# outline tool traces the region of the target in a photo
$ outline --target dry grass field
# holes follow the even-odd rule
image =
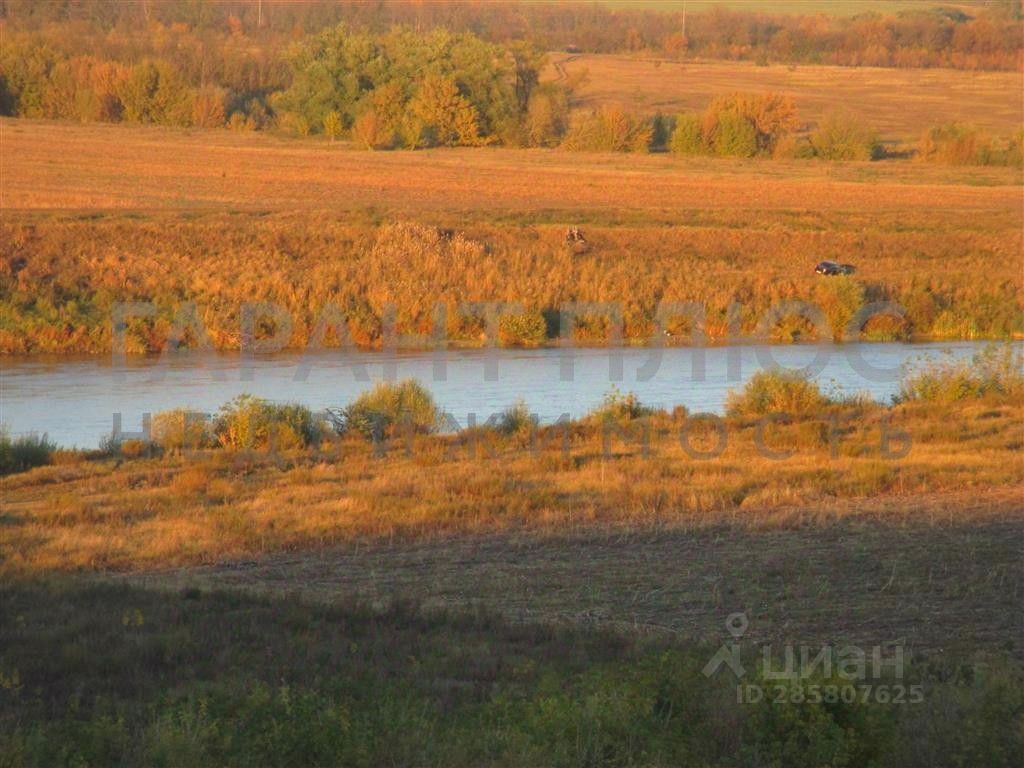
[[[577,93],[581,108],[616,102],[642,114],[702,111],[715,96],[735,92],[777,92],[793,96],[802,123],[813,124],[831,110],[850,110],[888,142],[915,142],[928,127],[953,122],[971,123],[995,135],[1008,136],[1024,126],[1024,101],[1019,97],[1024,87],[1024,72],[972,72],[947,69],[892,69],[868,67],[798,66],[775,64],[763,67],[750,62],[700,61],[687,62],[593,54],[578,55],[554,54],[546,77],[555,80],[587,71],[587,78]]]
[[[696,209],[894,212],[914,211],[940,217],[966,215],[981,210],[1018,212],[1020,170],[999,168],[944,168],[905,163],[821,163],[565,153],[560,151],[463,149],[376,153],[351,151],[341,143],[281,139],[266,135],[100,125],[89,126],[2,119],[0,129],[4,157],[0,204],[11,214],[15,209],[74,210],[112,209],[148,211],[206,208],[223,209],[352,211],[378,208],[382,213],[447,212],[453,216],[512,215],[542,217],[548,211],[577,215],[640,212],[665,217]]]
[[[390,444],[383,456],[362,440],[348,440],[322,453],[298,452],[275,456],[214,452],[187,458],[75,461],[7,477],[0,487],[5,498],[0,573],[21,578],[50,573],[133,573],[132,581],[151,587],[240,587],[329,601],[345,596],[377,602],[402,598],[444,609],[482,606],[512,618],[636,625],[706,642],[717,637],[721,615],[740,609],[758,616],[761,638],[829,642],[833,635],[868,644],[899,636],[918,651],[999,649],[1024,654],[1012,635],[1024,577],[1019,556],[1024,493],[1024,408],[999,399],[951,406],[841,407],[835,411],[838,440],[833,457],[825,417],[803,417],[764,432],[771,449],[792,451],[786,460],[770,460],[756,451],[754,421],[730,419],[728,448],[715,459],[696,459],[685,454],[676,436],[680,423],[662,416],[651,422],[650,455],[638,446],[639,422],[626,427],[626,438],[612,437],[605,455],[601,430],[579,424],[564,449],[558,435],[549,435],[536,451],[521,436],[425,437]],[[901,459],[880,457],[882,425],[912,437],[911,451]],[[694,446],[703,449],[714,442],[713,430],[694,429]]]
[[[565,301],[622,302],[628,340],[649,339],[659,301],[702,301],[709,307],[708,335],[725,337],[724,311],[732,300],[744,304],[743,331],[751,334],[772,301],[795,298],[822,302],[828,313],[843,303],[839,282],[822,283],[812,272],[820,259],[855,262],[859,271],[848,301],[894,299],[907,308],[908,322],[887,337],[1003,338],[1024,332],[1020,171],[948,168],[902,162],[837,164],[581,154],[539,150],[438,150],[426,152],[362,152],[318,140],[295,141],[265,135],[3,121],[3,250],[8,294],[0,324],[0,348],[7,353],[109,351],[111,301],[155,301],[169,317],[180,300],[196,301],[217,347],[238,347],[237,309],[242,301],[269,300],[284,306],[296,320],[291,346],[303,346],[320,310],[329,303],[358,309],[357,342],[377,345],[384,303],[397,306],[400,333],[426,333],[436,303],[487,300],[521,302],[529,313],[551,317]],[[583,225],[593,249],[580,259],[563,247],[563,233],[569,224]],[[159,350],[162,330],[151,328],[129,340],[133,352]],[[448,329],[453,341],[478,341],[479,329],[471,322]],[[465,235],[452,245],[438,240],[431,227],[451,227]],[[593,326],[590,340],[603,340],[603,326]]]

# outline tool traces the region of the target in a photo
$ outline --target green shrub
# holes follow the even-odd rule
[[[708,149],[704,141],[702,129],[702,120],[699,114],[692,113],[685,113],[679,115],[676,119],[675,127],[668,147],[672,153],[682,155],[693,155],[706,154]]]
[[[41,435],[29,434],[11,438],[6,429],[0,429],[0,475],[4,475],[51,463],[53,453],[56,451],[56,445],[50,442],[46,434]]]
[[[502,315],[499,322],[499,337],[502,344],[506,346],[525,346],[529,347],[542,345],[547,337],[547,325],[543,315],[536,313]]]
[[[882,147],[876,134],[851,114],[847,112],[832,112],[825,116],[811,135],[810,142],[817,157],[829,160],[852,160],[863,161],[879,159],[882,155]]]
[[[764,690],[773,694],[750,706],[748,716],[743,722],[743,764],[778,767],[791,766],[876,766],[882,764],[897,744],[897,731],[894,717],[884,707],[858,699],[859,686],[836,675],[826,678],[818,676],[780,682],[775,679],[757,678]],[[792,699],[809,690],[825,691],[831,689],[840,693],[836,701]]]
[[[715,153],[721,156],[736,157],[752,157],[757,154],[757,133],[751,122],[741,115],[733,112],[725,112],[718,116],[711,138]]]
[[[648,122],[616,106],[605,106],[599,109],[574,115],[563,143],[565,149],[576,151],[630,152],[648,152],[653,138],[653,128]]]
[[[241,395],[222,407],[214,424],[214,434],[221,445],[227,448],[239,450],[262,449],[273,449],[284,450],[312,445],[319,441],[322,431],[322,424],[307,407],[297,404],[277,404],[249,395]]]
[[[601,423],[612,421],[621,422],[626,422],[650,416],[654,413],[654,409],[642,404],[634,393],[623,393],[614,386],[604,397],[601,404],[588,415],[588,420],[595,421]]]
[[[896,402],[917,401],[947,403],[990,396],[997,396],[1024,399],[1024,352],[1011,346],[990,345],[974,355],[970,363],[953,361],[935,362],[903,379]]]
[[[399,429],[419,433],[429,433],[436,429],[440,421],[440,413],[429,391],[415,380],[405,380],[397,383],[381,382],[368,392],[362,394],[351,404],[343,410],[343,431],[353,430],[367,437],[377,437],[393,434]]]
[[[535,428],[538,422],[537,417],[532,414],[525,402],[521,400],[505,409],[498,417],[495,427],[500,434],[511,435],[529,431]]]
[[[729,391],[726,403],[726,411],[729,416],[751,416],[781,413],[796,415],[811,413],[831,403],[814,382],[799,374],[786,371],[759,371],[747,383],[741,391]]]
[[[210,425],[205,414],[184,409],[175,409],[154,414],[151,425],[151,437],[153,442],[165,451],[180,451],[186,449],[196,449],[208,447],[211,443]]]

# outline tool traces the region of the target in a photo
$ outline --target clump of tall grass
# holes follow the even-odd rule
[[[361,395],[342,411],[341,431],[354,431],[371,438],[392,434],[398,430],[417,433],[429,433],[437,429],[441,415],[429,391],[421,383],[410,379],[396,383],[382,382],[369,391]]]
[[[626,422],[650,416],[655,413],[655,409],[643,404],[633,392],[623,393],[614,385],[609,392],[605,394],[600,404],[588,414],[587,420],[598,423],[615,422]]]
[[[0,475],[6,475],[51,463],[53,455],[56,450],[56,445],[49,440],[47,435],[28,434],[12,438],[6,429],[0,429]]]
[[[779,413],[794,415],[809,414],[831,404],[831,400],[823,393],[817,385],[802,375],[789,371],[759,371],[747,383],[741,391],[732,390],[727,394],[726,411],[729,416],[755,416]]]
[[[316,444],[322,436],[322,423],[307,407],[297,404],[277,404],[249,395],[241,395],[222,407],[213,425],[213,432],[219,444],[230,449],[288,449],[304,447]]]
[[[899,392],[894,399],[897,403],[914,401],[946,403],[991,396],[1001,396],[1019,399],[1024,398],[1024,351],[1008,345],[1004,346],[991,345],[975,354],[970,361],[936,361],[922,369],[904,377]]]

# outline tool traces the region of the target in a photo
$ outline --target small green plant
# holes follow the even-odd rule
[[[321,438],[322,424],[307,407],[297,404],[277,404],[249,395],[241,395],[222,407],[214,424],[214,435],[222,446],[234,450],[271,449],[284,450],[313,445]]]
[[[726,411],[729,416],[751,416],[781,413],[796,415],[811,413],[830,404],[830,399],[824,395],[816,384],[800,374],[787,371],[759,371],[750,379],[742,390],[729,392],[726,403]]]
[[[416,380],[405,380],[397,383],[381,382],[368,392],[361,395],[342,412],[342,431],[356,431],[369,438],[390,435],[401,429],[418,433],[429,433],[436,429],[440,421],[440,413],[429,391]]]
[[[12,438],[4,427],[0,432],[0,475],[4,475],[51,463],[52,456],[56,449],[56,445],[49,441],[47,435],[28,434]]]

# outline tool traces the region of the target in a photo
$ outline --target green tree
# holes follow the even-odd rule
[[[734,112],[725,112],[717,116],[711,134],[711,142],[717,155],[721,156],[740,157],[753,157],[758,153],[757,133],[752,123],[741,114]]]
[[[118,89],[118,95],[123,105],[125,119],[133,122],[152,123],[171,125],[188,125],[192,118],[192,95],[178,74],[165,62],[145,61],[131,69],[127,77]]]
[[[12,43],[5,42],[0,48],[0,75],[4,82],[6,113],[26,117],[45,117],[44,98],[49,82],[50,75],[60,58],[57,52],[49,46],[37,44],[31,41]]]
[[[707,150],[702,129],[702,121],[700,115],[692,113],[684,113],[677,116],[674,128],[669,145],[670,151],[676,154],[689,155],[705,154]]]

